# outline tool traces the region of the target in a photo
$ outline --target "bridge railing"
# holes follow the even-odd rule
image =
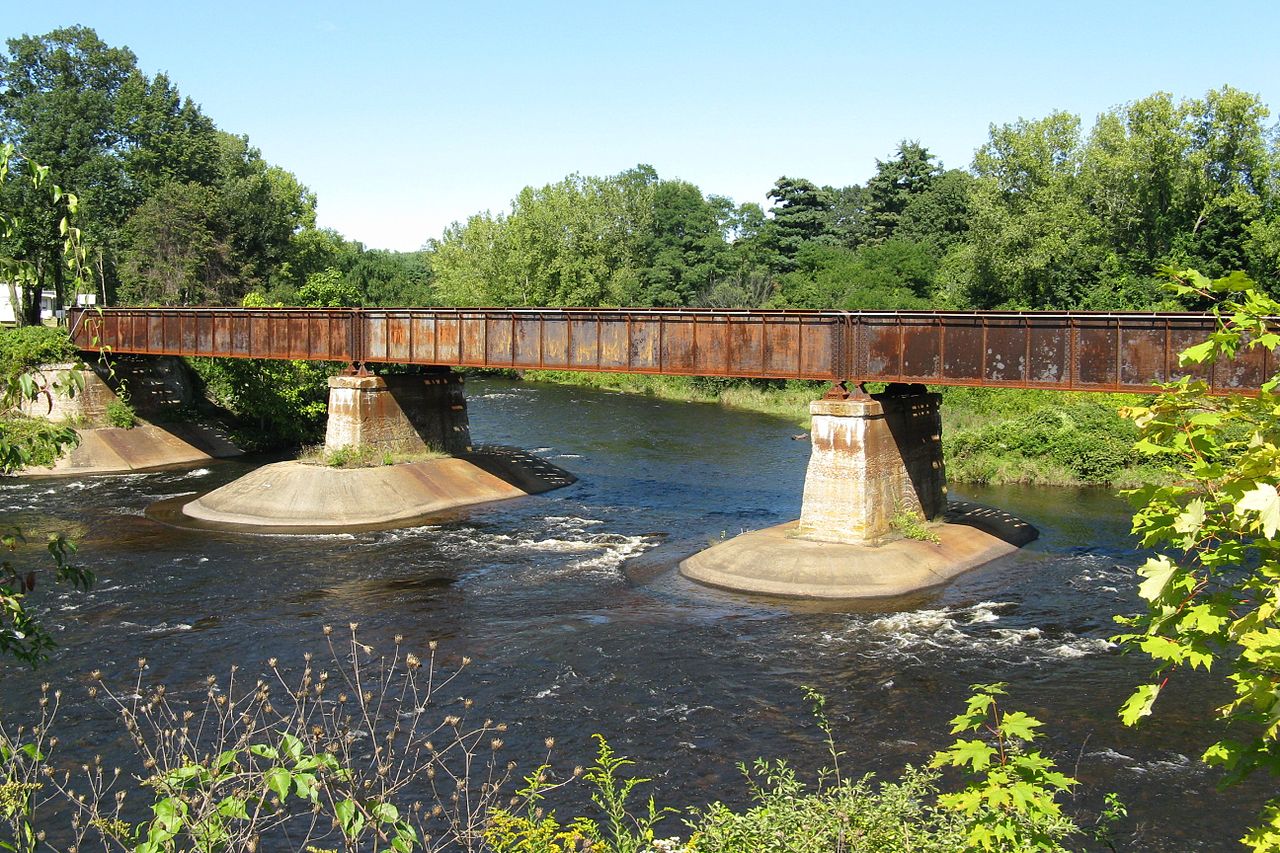
[[[1265,350],[1243,351],[1235,361],[1206,368],[1180,368],[1177,354],[1215,329],[1212,315],[1183,313],[734,311],[697,309],[405,308],[114,308],[76,312],[72,318],[74,343],[88,351],[104,345],[120,353],[617,372],[796,379],[876,381],[1097,391],[1147,391],[1152,383],[1196,374],[1220,392],[1255,390],[1276,368]]]

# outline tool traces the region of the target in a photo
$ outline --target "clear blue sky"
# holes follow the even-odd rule
[[[1258,94],[1280,109],[1280,2],[1124,2],[778,2],[466,2],[260,2],[176,3],[99,1],[7,4],[2,35],[37,34],[75,23],[93,27],[108,44],[130,46],[147,74],[162,70],[224,130],[247,134],[268,160],[292,171],[319,195],[319,223],[375,248],[412,249],[473,212],[505,209],[520,187],[554,181],[569,173],[613,174],[641,162],[739,202],[759,201],[781,174],[838,186],[864,181],[902,138],[918,139],[949,166],[966,167],[990,126],[1063,109],[1080,114],[1088,127],[1099,112],[1159,90],[1192,97],[1226,83]]]

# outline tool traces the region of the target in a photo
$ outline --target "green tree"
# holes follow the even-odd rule
[[[898,219],[894,234],[897,239],[924,245],[939,259],[967,237],[972,210],[971,197],[975,180],[969,173],[959,170],[948,170],[936,176],[925,189],[909,197]]]
[[[1166,263],[1194,264],[1217,276],[1245,265],[1254,236],[1250,226],[1272,208],[1276,153],[1268,137],[1269,112],[1257,96],[1224,86],[1200,99],[1174,100],[1168,93],[1157,93],[1102,114],[1092,132],[1082,162],[1081,189],[1100,221],[1111,249],[1137,274],[1150,275]]]
[[[1079,118],[1059,111],[1044,119],[991,127],[990,141],[977,152],[974,163],[977,179],[970,197],[972,208],[969,248],[962,256],[965,268],[956,271],[956,284],[964,293],[951,295],[951,302],[982,308],[1067,308],[1075,306],[1096,284],[1105,255],[1101,225],[1078,190],[1082,153]]]
[[[1139,687],[1121,709],[1121,718],[1130,726],[1152,713],[1158,698],[1169,690],[1180,669],[1222,668],[1234,697],[1216,710],[1222,724],[1203,728],[1208,743],[1202,760],[1225,770],[1228,785],[1260,772],[1280,776],[1280,417],[1280,373],[1265,380],[1257,396],[1210,395],[1204,381],[1188,377],[1167,385],[1152,404],[1125,409],[1141,431],[1137,449],[1166,464],[1172,477],[1169,485],[1151,485],[1128,493],[1136,508],[1133,527],[1145,547],[1158,550],[1140,569],[1139,595],[1147,602],[1147,612],[1120,620],[1129,630],[1117,639],[1151,657],[1156,665],[1153,680]],[[1182,352],[1183,366],[1202,366],[1231,359],[1248,350],[1276,352],[1280,338],[1273,319],[1280,314],[1280,303],[1262,293],[1239,272],[1213,281],[1191,271],[1179,274],[1175,286],[1180,296],[1223,301],[1214,308],[1219,326],[1209,339]],[[1265,806],[1259,823],[1241,840],[1258,852],[1280,850],[1280,798],[1272,798]]]
[[[303,229],[314,228],[316,196],[290,173],[265,161],[258,150],[250,145],[247,137],[220,132],[220,175],[218,188],[221,199],[220,215],[225,224],[238,269],[241,287],[235,298],[267,282],[272,272],[289,260],[294,236]]]
[[[234,298],[239,285],[233,250],[224,231],[220,200],[215,189],[198,184],[173,182],[162,186],[137,209],[125,224],[123,234],[126,247],[122,255],[120,299],[130,303],[176,305],[209,303],[221,305]]]
[[[0,56],[0,134],[27,157],[48,167],[51,184],[77,187],[87,242],[97,244],[108,239],[111,225],[120,223],[127,214],[127,189],[115,157],[123,142],[116,114],[116,99],[122,87],[136,71],[136,57],[126,48],[110,48],[89,28],[78,26],[55,30],[42,37],[24,36],[7,40],[8,53]],[[9,236],[10,254],[31,259],[34,276],[26,288],[27,320],[37,321],[39,289],[53,289],[62,302],[68,278],[62,261],[63,239],[58,229],[59,216],[50,212],[42,191],[23,181],[7,183],[5,206],[21,212],[23,224]]]
[[[728,246],[724,240],[722,222],[723,210],[721,206],[704,198],[698,187],[683,181],[661,181],[655,188],[653,196],[653,230],[643,249],[645,268],[639,273],[645,287],[641,305],[681,306],[691,304],[697,294],[710,286],[729,269]]]
[[[836,241],[847,248],[856,249],[866,238],[869,197],[867,189],[859,185],[851,185],[839,188],[827,187],[823,188],[831,200],[828,216],[827,229]]]
[[[828,193],[806,179],[794,179],[783,176],[778,179],[766,196],[774,202],[770,210],[772,218],[764,230],[764,242],[773,252],[772,264],[776,270],[785,272],[795,268],[795,257],[804,243],[819,241],[834,241],[828,229],[832,200]]]
[[[802,246],[797,254],[794,270],[781,276],[770,304],[780,308],[877,310],[917,310],[930,308],[929,296],[937,263],[929,249],[921,244],[898,240],[890,240],[883,243],[863,246],[854,252],[843,247],[812,243]]]
[[[917,141],[903,140],[897,147],[896,156],[887,161],[876,160],[876,172],[866,185],[867,209],[864,233],[866,241],[881,242],[895,236],[901,218],[911,201],[931,188],[934,180],[944,171],[933,155]]]
[[[123,165],[136,204],[170,183],[192,183],[208,186],[215,184],[219,177],[220,143],[215,125],[190,98],[184,98],[163,72],[150,79],[136,69],[122,84],[115,97],[115,121],[124,144]]]

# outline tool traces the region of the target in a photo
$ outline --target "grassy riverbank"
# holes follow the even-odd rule
[[[1023,390],[942,388],[943,439],[948,478],[955,482],[1000,485],[1022,483],[1040,485],[1129,487],[1161,476],[1131,449],[1137,433],[1132,423],[1119,417],[1118,408],[1142,401],[1139,395]],[[806,430],[809,425],[808,403],[822,395],[827,383],[792,381],[756,381],[692,377],[550,371],[523,371],[522,379],[603,389],[679,401],[709,403],[781,417]]]

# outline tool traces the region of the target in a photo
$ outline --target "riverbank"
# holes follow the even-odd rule
[[[1142,395],[1015,389],[935,388],[942,394],[943,439],[948,478],[951,482],[994,485],[1102,486],[1119,489],[1163,479],[1165,475],[1145,462],[1131,449],[1137,435],[1132,423],[1118,416],[1121,406],[1140,404]],[[828,383],[786,380],[753,380],[558,371],[522,371],[517,376],[525,381],[594,388],[676,401],[712,404],[779,417],[806,431],[809,427],[809,403],[823,394]]]

